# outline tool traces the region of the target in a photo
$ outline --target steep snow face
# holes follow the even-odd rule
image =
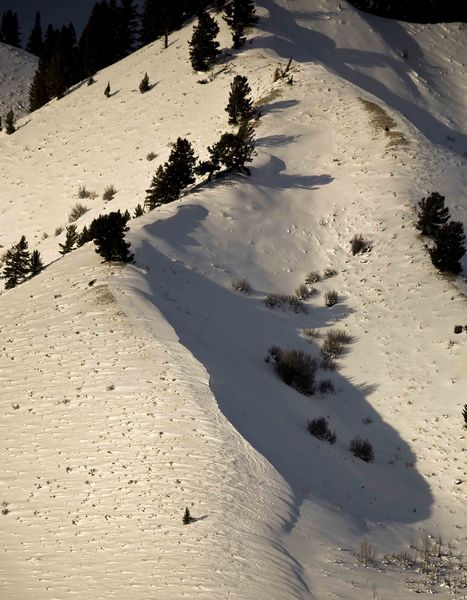
[[[401,81],[404,63],[386,62],[388,22],[375,18],[372,31],[354,9],[340,11],[338,2],[263,2],[258,3],[261,20],[243,51],[229,55],[207,75],[192,73],[187,56],[192,25],[173,35],[166,51],[158,41],[97,75],[95,85],[83,85],[28,117],[14,136],[1,136],[1,242],[5,247],[25,234],[51,264],[44,274],[0,296],[4,349],[1,359],[1,454],[8,466],[0,492],[7,509],[2,591],[7,600],[67,598],[87,590],[89,599],[138,597],[143,598],[317,598],[408,597],[407,578],[415,589],[434,589],[442,600],[453,597],[441,578],[438,582],[398,568],[360,569],[354,555],[366,535],[379,555],[422,548],[423,534],[441,535],[458,556],[466,549],[464,437],[461,414],[466,389],[467,333],[453,335],[454,324],[465,324],[465,297],[433,269],[414,227],[413,204],[432,189],[446,194],[453,216],[466,221],[466,167],[459,140],[441,141],[439,125],[445,117],[441,104],[430,103],[431,87],[421,91],[416,104],[430,116],[434,128],[420,126],[417,109],[401,115],[393,101],[406,98]],[[91,244],[59,260],[57,226],[64,226],[77,200],[89,209],[77,222],[80,228],[100,213],[141,204],[152,176],[178,136],[190,138],[200,157],[228,126],[225,110],[230,84],[236,73],[248,76],[261,117],[256,125],[257,151],[250,177],[232,176],[194,186],[181,200],[132,221],[128,236],[137,263],[120,268],[101,266]],[[303,396],[281,382],[264,358],[270,345],[303,350],[318,358],[324,335],[337,326],[353,338],[335,371],[318,370],[317,381],[331,382],[335,392]],[[322,275],[303,312],[267,309],[262,300],[271,292],[292,294],[311,270]],[[306,430],[307,419],[325,416],[338,437],[334,446],[313,438]],[[376,461],[367,464],[350,454],[349,442],[357,436],[371,441]],[[293,55],[293,86],[272,76]],[[372,250],[353,257],[349,239],[360,233]],[[231,282],[245,276],[253,287],[250,296],[233,291]],[[465,111],[465,98],[445,109],[459,124]],[[451,46],[451,63],[461,79],[462,48]],[[437,74],[436,85],[454,90],[455,73]],[[200,520],[185,528],[180,521],[186,505]],[[137,85],[146,71],[154,87],[141,95]],[[114,199],[105,204],[101,194],[110,183],[118,189]],[[339,303],[328,309],[323,295],[337,290]],[[444,35],[441,26],[431,28],[430,44]],[[221,43],[227,49],[231,40],[222,22]],[[97,194],[78,200],[79,185]],[[359,39],[359,51],[339,52]],[[102,95],[107,82],[111,82],[111,97]],[[433,62],[442,60],[434,43]],[[364,63],[363,54],[380,60]],[[455,565],[450,575],[463,575]]]
[[[28,110],[28,91],[37,66],[37,58],[23,50],[15,48],[9,45],[0,43],[0,116],[3,118],[6,112],[12,109],[17,116],[23,116]]]

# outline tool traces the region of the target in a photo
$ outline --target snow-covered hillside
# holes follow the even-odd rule
[[[25,51],[0,42],[0,116],[3,117],[11,108],[17,116],[23,116],[28,110],[29,105],[28,96],[29,88],[37,66],[37,58]]]
[[[465,298],[451,280],[436,273],[414,228],[413,205],[430,190],[445,194],[453,217],[467,224],[466,171],[465,31],[456,25],[414,26],[366,16],[333,0],[262,0],[257,3],[260,21],[242,52],[226,55],[202,85],[189,65],[187,47],[193,25],[173,34],[166,51],[158,41],[98,74],[94,86],[82,86],[25,118],[15,135],[0,137],[0,242],[6,249],[23,234],[50,264],[40,276],[0,295],[2,354],[0,359],[1,499],[4,503],[0,592],[6,600],[161,598],[322,599],[407,598],[411,589],[436,591],[439,598],[465,598],[465,570],[457,559],[467,550],[465,433],[460,412],[466,400],[467,334],[453,335],[453,326],[465,323]],[[247,75],[261,116],[256,128],[257,152],[250,177],[234,176],[195,186],[181,200],[133,220],[128,237],[137,262],[123,267],[102,265],[90,244],[60,259],[58,248],[70,211],[79,200],[88,210],[77,222],[80,228],[101,213],[140,204],[157,166],[165,161],[177,136],[190,138],[200,158],[228,127],[225,109],[230,84],[235,74]],[[301,349],[318,357],[324,334],[337,326],[353,338],[336,371],[318,370],[318,381],[331,380],[335,392],[303,396],[281,382],[264,359],[270,346]],[[305,313],[268,309],[261,300],[270,292],[293,293],[310,271],[336,270],[336,275],[316,283]],[[428,535],[443,537],[430,560],[441,579],[403,566],[402,551],[419,559]],[[306,430],[307,419],[327,417],[338,438],[334,446],[313,438]],[[375,450],[375,462],[366,464],[349,453],[348,444],[356,436],[369,439]],[[355,555],[365,537],[376,549],[376,567],[362,567]],[[273,81],[273,73],[293,55],[293,85]],[[372,251],[352,257],[349,239],[361,233]],[[231,282],[245,276],[254,290],[248,296],[233,291]],[[340,301],[330,309],[324,305],[324,292],[335,289]],[[141,95],[137,85],[146,71],[154,87]],[[186,528],[181,521],[186,505],[197,520]],[[101,193],[111,183],[118,191],[106,204]],[[220,18],[222,47],[230,46],[229,34]],[[97,195],[78,200],[80,185]],[[399,555],[390,566],[381,557],[392,553]],[[317,336],[306,340],[303,329],[316,329]],[[112,87],[110,99],[102,94],[108,81]]]

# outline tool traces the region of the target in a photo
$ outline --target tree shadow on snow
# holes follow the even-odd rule
[[[284,173],[287,167],[283,160],[274,155],[270,155],[270,159],[268,163],[260,168],[250,167],[251,173],[255,180],[256,185],[278,189],[286,189],[299,188],[311,190],[330,183],[335,179],[330,175],[326,174],[318,175],[310,175],[288,174]]]
[[[315,340],[310,343],[299,335],[303,327],[334,328],[348,313],[348,306],[338,304],[330,309],[323,306],[310,308],[309,315],[268,309],[258,294],[242,295],[224,287],[179,261],[173,261],[157,248],[168,242],[176,249],[196,247],[198,243],[192,235],[209,213],[200,206],[181,206],[175,215],[143,227],[145,239],[134,245],[137,263],[150,265],[147,292],[139,292],[160,311],[175,330],[181,342],[208,371],[211,388],[221,411],[242,436],[270,463],[289,485],[294,495],[288,518],[282,525],[287,532],[294,528],[303,501],[310,498],[346,515],[358,527],[365,528],[370,521],[384,524],[417,522],[429,516],[432,499],[429,486],[414,467],[416,459],[410,447],[390,425],[385,422],[369,400],[376,387],[372,381],[348,381],[341,372],[318,371],[317,380],[331,379],[336,389],[336,394],[302,395],[283,383],[265,359],[271,345],[299,349],[319,357],[319,347]],[[312,437],[306,429],[307,420],[325,415],[338,436],[333,446]],[[348,449],[349,441],[357,436],[368,439],[375,448],[375,463],[369,464],[353,456]]]

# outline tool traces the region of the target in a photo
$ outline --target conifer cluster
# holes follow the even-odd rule
[[[2,278],[5,279],[5,289],[10,289],[15,287],[24,281],[27,277],[37,275],[43,268],[43,264],[39,253],[36,249],[30,254],[25,236],[22,236],[19,242],[11,247],[6,253],[4,261]]]

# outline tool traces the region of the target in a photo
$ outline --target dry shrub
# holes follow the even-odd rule
[[[316,358],[309,355],[300,350],[283,350],[275,346],[268,351],[271,358],[275,369],[282,381],[299,392],[308,395],[314,393],[314,388],[315,376],[317,368],[317,362]]]
[[[251,286],[248,281],[244,278],[239,278],[241,279],[233,280],[231,283],[233,289],[237,291],[242,293],[247,294],[251,293]]]

